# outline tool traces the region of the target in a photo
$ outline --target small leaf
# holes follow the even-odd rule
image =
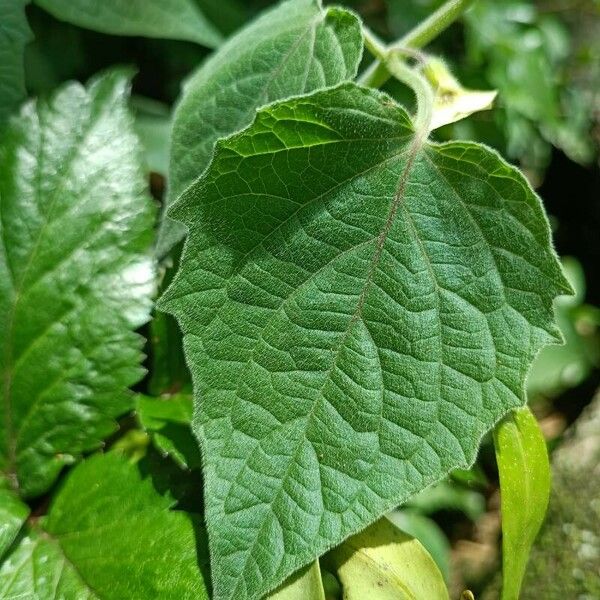
[[[0,251],[0,471],[11,477],[22,496],[40,495],[52,484],[64,464],[72,463],[77,455],[95,448],[115,429],[114,419],[132,407],[134,397],[126,390],[144,374],[140,364],[142,339],[133,331],[147,321],[155,286],[154,264],[150,254],[156,209],[147,194],[140,149],[126,105],[130,78],[117,70],[94,80],[85,88],[78,84],[66,84],[50,100],[27,103],[18,119],[13,119],[0,145]]]
[[[510,413],[494,430],[494,440],[499,472],[501,492],[503,568],[503,581],[502,600],[518,600],[522,582],[532,545],[544,520],[548,504],[551,486],[551,475],[546,444],[535,417],[526,406]]]
[[[222,36],[207,19],[194,0],[40,0],[34,2],[58,19],[79,26],[109,34],[183,40],[192,41],[210,48],[216,47],[222,41]]]
[[[209,600],[200,565],[207,562],[206,547],[202,532],[187,513],[170,511],[173,501],[156,493],[150,480],[143,480],[136,467],[117,455],[97,455],[83,462],[73,470],[52,502],[48,515],[30,527],[26,535],[0,565],[0,598],[42,598],[46,600],[122,600],[128,598],[138,598],[162,600]]]
[[[297,572],[277,590],[268,596],[265,600],[325,600],[325,595],[320,570],[319,561],[315,560],[313,563]]]
[[[362,54],[363,43],[360,23],[353,14],[338,8],[321,9],[321,0],[288,0],[263,15],[233,37],[202,65],[185,86],[182,97],[175,112],[172,139],[167,205],[171,204],[208,165],[217,139],[228,135],[249,125],[258,107],[280,99],[340,83],[355,76]],[[184,236],[185,228],[166,217],[160,229],[157,252],[160,256],[165,255],[172,246]]]
[[[345,600],[417,600],[432,599],[439,600],[450,599],[442,576],[435,562],[419,541],[399,529],[385,517],[360,533],[352,537],[330,552],[325,559],[325,563],[336,570],[343,587]]]
[[[0,477],[0,559],[1,559],[16,537],[29,514],[29,510],[28,506],[21,502],[16,493],[10,487],[7,480]]]
[[[497,92],[493,91],[470,90],[463,87],[450,71],[444,61],[436,58],[430,58],[422,71],[433,87],[435,92],[431,130],[435,129],[447,124],[461,120],[476,112],[491,109]]]
[[[0,0],[0,134],[2,134],[4,122],[17,107],[25,96],[24,69],[24,49],[27,42],[31,40],[32,35],[28,25],[25,13],[25,7],[29,0]]]
[[[542,346],[560,340],[553,316],[553,298],[570,290],[551,244],[549,227],[540,202],[521,174],[490,150],[474,143],[418,144],[408,115],[388,95],[350,83],[264,107],[249,128],[217,143],[214,159],[202,176],[187,189],[170,214],[190,228],[179,272],[161,300],[162,307],[176,316],[184,334],[184,348],[195,386],[194,431],[202,445],[213,580],[216,600],[258,598],[325,551],[455,470],[472,464],[483,436],[509,410],[524,404],[524,382],[532,360]]]
[[[184,394],[155,398],[138,395],[136,409],[141,425],[150,434],[156,446],[163,455],[169,455],[181,466],[189,469],[201,466],[201,458],[197,441],[194,437],[191,430],[192,404],[192,396]]]

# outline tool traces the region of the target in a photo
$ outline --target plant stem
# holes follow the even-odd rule
[[[366,26],[363,24],[362,28],[363,32],[364,44],[368,51],[376,58],[380,59],[380,60],[384,58],[388,50],[386,44],[374,33]]]
[[[410,31],[393,46],[408,48],[421,48],[433,40],[452,24],[475,0],[449,0],[415,28]]]
[[[385,63],[388,71],[401,82],[410,87],[416,96],[417,104],[417,110],[413,120],[416,133],[417,143],[421,144],[428,136],[432,119],[434,98],[434,93],[432,88],[428,81],[422,76],[418,70],[409,66],[400,58],[400,51],[390,51]]]
[[[387,48],[383,48],[380,42],[368,29],[364,28],[365,46],[378,58],[373,63],[358,79],[358,83],[371,87],[380,87],[388,81],[391,75],[386,65],[385,55],[391,51],[403,48],[421,48],[433,40],[448,27],[472,4],[475,0],[449,0],[421,23],[402,38]],[[384,57],[380,54],[384,51]]]

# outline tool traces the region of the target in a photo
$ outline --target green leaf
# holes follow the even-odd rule
[[[553,321],[553,297],[569,290],[551,244],[549,227],[540,202],[521,174],[488,149],[473,143],[417,144],[407,113],[387,95],[348,84],[263,108],[250,128],[218,143],[211,166],[184,194],[170,214],[190,228],[179,272],[162,299],[162,307],[176,316],[184,334],[184,348],[195,386],[196,414],[192,425],[202,444],[215,598],[257,598],[314,558],[459,467],[471,465],[482,437],[506,412],[524,403],[524,380],[533,358],[543,345],[560,339]]]
[[[315,561],[295,574],[277,590],[268,596],[267,600],[325,600],[325,594],[321,577],[319,561]]]
[[[75,468],[52,502],[49,514],[31,527],[26,535],[6,558],[0,569],[0,598],[37,598],[41,600],[121,600],[128,598],[208,600],[208,594],[199,565],[207,562],[206,550],[201,531],[188,513],[169,511],[173,501],[156,493],[150,480],[142,480],[136,467],[115,454],[93,456]]]
[[[494,429],[494,440],[500,480],[501,494],[503,569],[503,581],[502,600],[518,600],[521,586],[531,548],[545,517],[551,489],[551,475],[546,443],[535,418],[527,406],[514,411]]]
[[[469,520],[476,521],[485,511],[485,501],[482,495],[475,491],[467,489],[458,484],[451,481],[443,481],[428,488],[410,500],[408,504],[409,506],[417,509],[426,514],[430,514],[442,510],[450,510],[461,511]]]
[[[63,465],[72,462],[77,454],[94,449],[115,429],[114,418],[132,407],[133,397],[126,389],[144,374],[140,365],[142,339],[133,331],[147,321],[154,287],[154,267],[150,255],[155,209],[147,194],[139,147],[126,106],[129,84],[127,75],[113,71],[93,81],[86,89],[77,83],[64,86],[50,100],[27,104],[8,130],[0,149],[0,318],[0,470],[13,479],[23,497],[43,493],[55,479]]]
[[[25,7],[29,0],[0,0],[0,132],[9,115],[16,109],[26,94],[24,78],[24,47],[32,37],[25,14]]]
[[[10,487],[8,482],[0,476],[0,559],[1,559],[16,537],[29,514],[29,507],[20,501],[18,497]]]
[[[258,107],[280,99],[340,83],[355,76],[362,54],[363,40],[359,21],[353,14],[338,8],[321,9],[321,0],[288,0],[265,14],[233,37],[198,70],[185,87],[183,95],[174,114],[167,204],[171,204],[195,178],[202,173],[210,161],[216,140],[250,125]],[[184,236],[185,228],[167,218],[161,227],[157,251],[162,256]]]
[[[201,467],[201,459],[197,442],[192,433],[190,425],[192,414],[192,396],[184,394],[157,398],[138,396],[136,408],[139,420],[143,428],[150,434],[156,446],[162,454],[171,456],[176,463],[185,468]]]
[[[359,534],[352,537],[328,554],[325,561],[328,566],[335,568],[343,587],[345,600],[418,600],[424,599],[449,600],[448,592],[442,576],[435,562],[419,541],[398,529],[387,518],[383,518]]]
[[[109,34],[183,40],[194,42],[210,48],[218,46],[222,39],[221,35],[207,19],[194,0],[34,0],[37,4],[58,19],[79,26]]]

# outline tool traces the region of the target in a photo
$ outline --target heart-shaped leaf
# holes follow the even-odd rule
[[[184,346],[195,384],[196,414],[192,425],[202,443],[215,599],[258,599],[290,574],[456,468],[472,464],[482,437],[507,411],[524,404],[524,382],[532,360],[542,345],[560,339],[553,317],[553,297],[570,291],[554,252],[543,207],[521,174],[488,149],[474,143],[421,144],[405,111],[385,94],[344,83],[339,87],[265,107],[247,130],[219,142],[211,166],[184,194],[170,214],[190,229],[179,272],[162,299],[162,308],[176,315],[185,336]]]

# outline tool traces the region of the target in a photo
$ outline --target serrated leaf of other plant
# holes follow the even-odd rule
[[[551,474],[548,454],[545,441],[536,419],[527,406],[511,412],[494,430],[494,442],[500,480],[502,523],[503,575],[502,600],[518,600],[522,582],[532,546],[544,520],[549,501],[551,486]]]
[[[95,455],[77,466],[69,476],[52,503],[48,515],[30,527],[26,535],[0,565],[0,598],[35,598],[39,600],[122,600],[126,598],[144,598],[162,600],[208,600],[208,595],[199,564],[207,564],[207,556],[201,530],[187,513],[169,510],[174,502],[158,494],[149,480],[143,480],[135,466],[116,454]]]
[[[25,96],[24,69],[24,49],[31,36],[25,13],[25,6],[29,0],[0,0],[0,140],[2,139],[4,122]]]
[[[178,317],[195,386],[196,410],[193,427],[202,443],[206,482],[206,512],[216,599],[256,599],[297,569],[456,468],[472,464],[482,436],[509,410],[524,403],[524,380],[534,356],[544,344],[559,340],[553,317],[553,298],[569,289],[551,245],[549,228],[542,206],[522,175],[489,149],[473,143],[418,144],[405,111],[386,95],[347,83],[336,88],[265,107],[248,129],[218,143],[211,167],[185,193],[170,214],[190,228],[179,273],[163,297],[161,306]]]
[[[360,23],[353,14],[338,8],[321,9],[321,0],[288,0],[268,12],[234,36],[200,68],[185,86],[182,98],[174,114],[167,203],[171,204],[193,180],[201,174],[209,163],[216,140],[250,125],[257,108],[274,101],[336,84],[354,78],[362,55],[363,42]],[[166,217],[161,227],[157,250],[159,255],[163,255],[184,236],[185,228]]]
[[[100,0],[34,0],[37,4],[58,19],[83,27],[110,34],[184,40],[195,42],[210,48],[216,47],[222,41],[222,36],[202,12],[195,0]]]
[[[93,81],[86,89],[77,83],[64,86],[50,100],[26,104],[18,119],[13,120],[0,147],[0,314],[0,468],[24,497],[39,494],[50,486],[64,464],[72,462],[75,455],[94,448],[114,429],[114,418],[132,407],[133,397],[125,390],[141,377],[141,338],[133,331],[147,320],[154,286],[154,268],[149,252],[156,209],[147,194],[139,147],[126,106],[129,84],[127,74],[113,71]]]

